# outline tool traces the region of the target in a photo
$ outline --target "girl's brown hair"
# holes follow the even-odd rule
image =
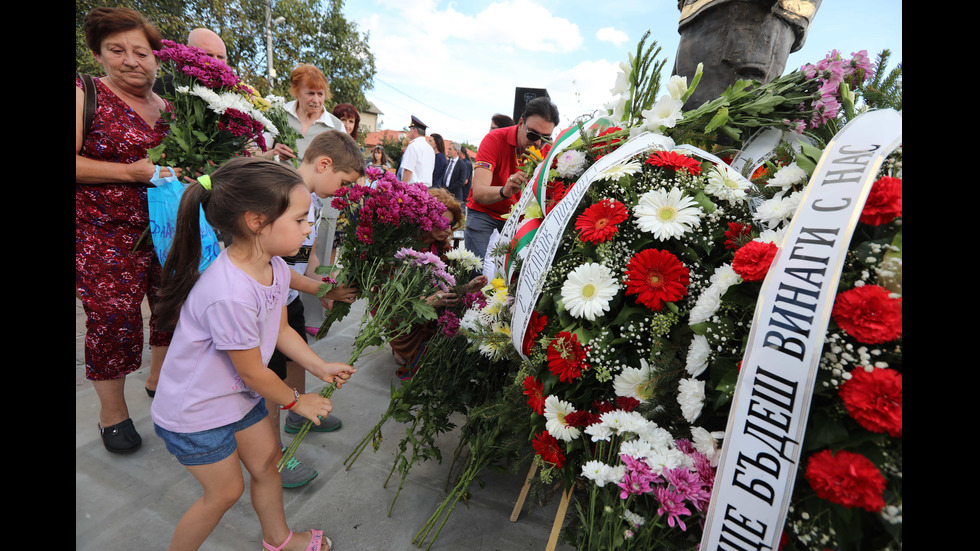
[[[199,217],[202,207],[208,223],[221,234],[231,236],[236,240],[251,241],[255,236],[245,223],[245,212],[261,214],[265,224],[271,224],[288,209],[290,192],[298,185],[305,185],[301,177],[293,168],[266,158],[254,157],[240,157],[231,159],[210,175],[210,190],[198,181],[188,185],[181,199],[172,247],[165,261],[159,300],[155,309],[163,327],[172,328],[176,323],[182,304],[200,275],[199,268],[201,256],[201,234]]]

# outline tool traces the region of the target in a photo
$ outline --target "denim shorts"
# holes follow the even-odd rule
[[[154,429],[156,433],[164,442],[168,451],[176,457],[181,464],[191,466],[213,464],[231,455],[237,448],[235,433],[264,420],[268,415],[264,397],[242,420],[224,426],[193,433],[179,433],[166,430],[154,423]]]

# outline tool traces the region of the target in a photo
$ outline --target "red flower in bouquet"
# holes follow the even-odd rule
[[[732,264],[733,270],[746,281],[761,281],[765,278],[778,250],[777,246],[770,242],[750,241],[736,251]]]
[[[579,240],[596,244],[602,243],[615,235],[618,231],[617,224],[624,221],[628,218],[628,213],[625,207],[621,202],[609,199],[600,201],[590,206],[576,219],[575,228],[580,231]]]
[[[579,377],[582,370],[590,367],[585,363],[586,349],[578,342],[577,335],[562,330],[550,343],[547,353],[549,369],[553,375],[557,375],[562,382],[570,382]]]
[[[522,345],[522,351],[525,356],[530,356],[530,350],[540,333],[545,327],[547,323],[547,317],[538,313],[537,311],[532,311],[524,337]]]
[[[531,409],[540,415],[544,414],[545,398],[543,394],[543,386],[540,380],[532,376],[527,376],[523,383],[524,389],[523,394],[528,396],[527,403]]]
[[[532,444],[534,450],[537,455],[541,456],[543,460],[554,465],[557,468],[561,468],[566,460],[565,456],[560,448],[559,441],[546,430],[534,437]]]
[[[879,512],[884,506],[883,492],[886,485],[886,480],[875,465],[863,455],[842,450],[834,454],[828,449],[812,455],[807,464],[805,476],[818,497],[848,508],[859,507],[871,512]]]
[[[569,426],[573,427],[584,428],[601,421],[601,419],[598,414],[584,410],[576,410],[576,411],[569,413],[565,416],[565,423]]]
[[[725,246],[728,249],[736,250],[743,246],[751,240],[751,225],[732,222],[728,222],[728,229],[724,234],[726,239]]]
[[[656,249],[647,249],[634,255],[627,265],[625,282],[626,288],[625,295],[637,295],[636,301],[655,311],[661,310],[666,302],[675,302],[687,294],[687,286],[690,282],[688,269],[670,252]]]
[[[881,178],[874,183],[864,206],[859,220],[863,223],[876,226],[888,223],[896,218],[902,216],[902,179],[886,176]]]
[[[620,138],[606,138],[606,136],[622,131],[622,128],[614,126],[600,132],[596,137],[595,141],[592,142],[592,150],[601,150],[607,148],[612,148],[618,144],[623,140]],[[601,154],[597,159],[601,157]]]
[[[865,285],[837,294],[832,312],[832,318],[843,331],[860,342],[867,344],[877,344],[891,341],[902,337],[902,297],[892,298],[887,290],[876,285]]]
[[[885,368],[875,368],[870,371],[863,368],[858,368],[851,371],[851,378],[840,387],[839,394],[851,416],[864,428],[875,433],[887,433],[893,437],[902,437],[902,375],[894,370]]]
[[[687,170],[690,175],[697,175],[701,173],[701,165],[697,160],[682,154],[669,151],[656,151],[647,158],[645,162],[653,166],[669,168],[677,171],[682,169]]]
[[[161,43],[163,48],[154,52],[162,63],[171,63],[177,72],[193,78],[199,83],[212,90],[234,90],[244,93],[249,93],[248,87],[244,85],[227,64],[209,55],[202,49],[180,44],[164,38]]]

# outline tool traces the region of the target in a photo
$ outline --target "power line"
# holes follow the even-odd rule
[[[447,113],[420,100],[419,100],[388,83],[375,77],[375,81],[382,83],[399,93],[425,106],[453,119],[462,122],[466,122],[461,119],[453,115]]]

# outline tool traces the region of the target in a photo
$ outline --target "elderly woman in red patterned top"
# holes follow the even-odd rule
[[[162,268],[148,239],[139,240],[149,221],[146,191],[155,170],[147,158],[147,149],[159,144],[168,131],[160,113],[172,107],[152,90],[159,64],[153,51],[161,48],[161,36],[158,30],[136,11],[126,8],[94,8],[85,19],[86,43],[106,74],[93,80],[97,106],[88,129],[84,125],[85,83],[76,77],[76,296],[81,299],[86,315],[85,364],[86,378],[91,380],[100,400],[99,427],[105,447],[111,452],[128,453],[140,448],[141,438],[130,418],[124,394],[125,377],[141,366],[144,340],[141,305],[145,296],[154,305]],[[154,316],[150,318],[151,371],[145,389],[152,396],[171,334],[157,329]]]

